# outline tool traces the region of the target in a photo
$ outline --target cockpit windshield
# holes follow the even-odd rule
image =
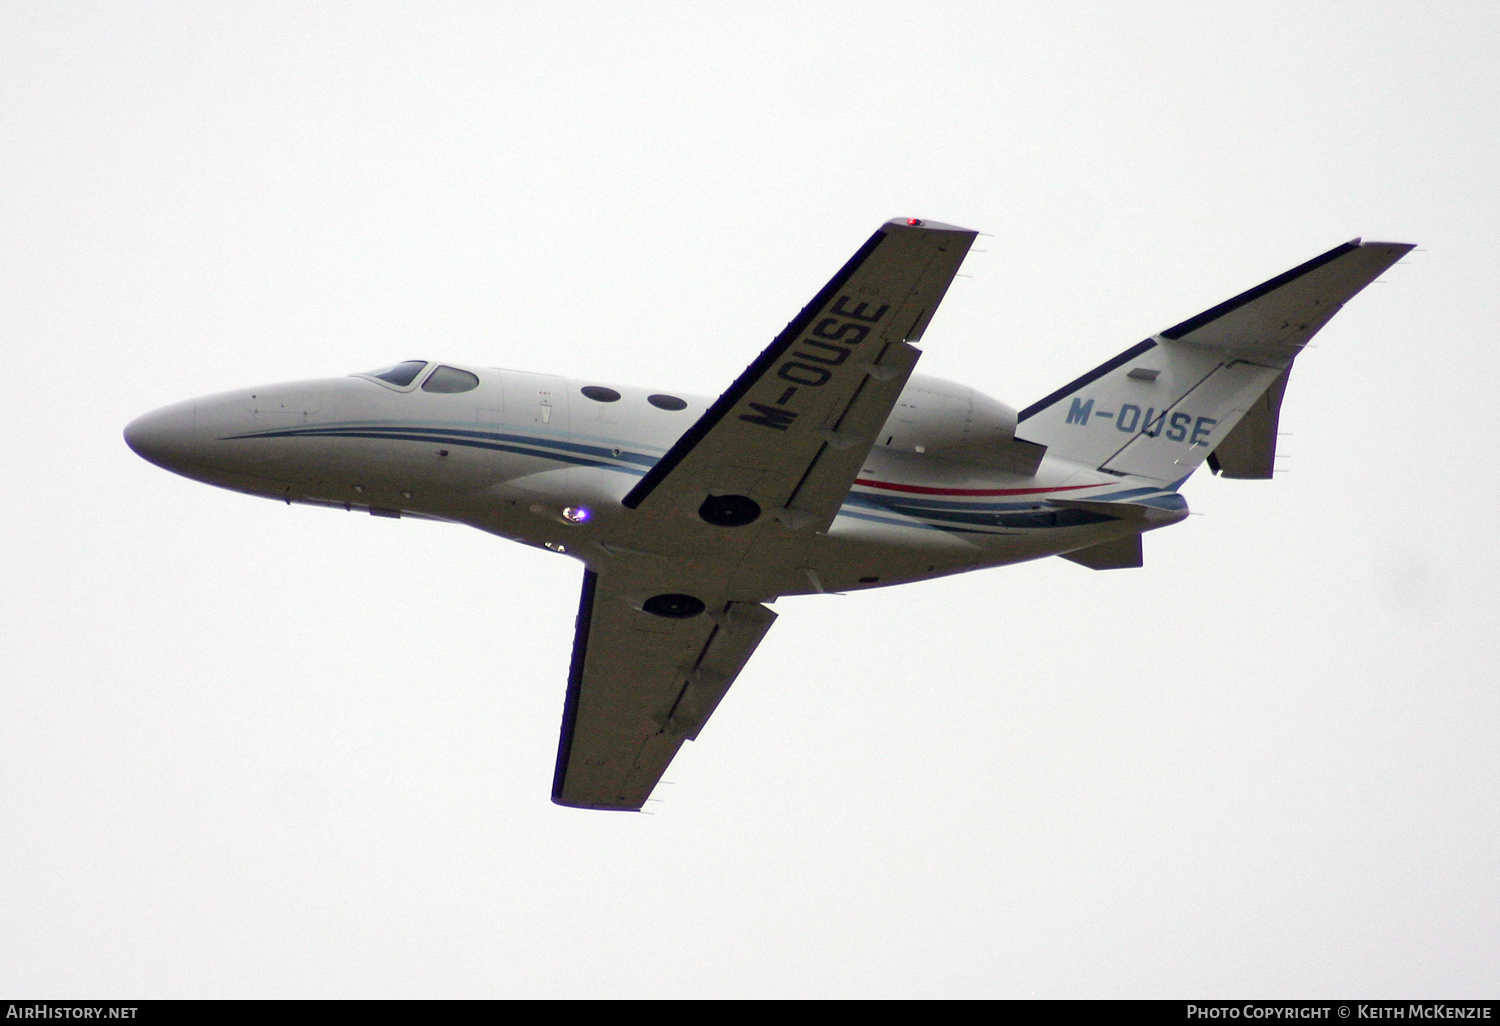
[[[408,360],[389,367],[369,372],[367,375],[400,387],[409,386],[427,365],[427,361],[419,360]]]

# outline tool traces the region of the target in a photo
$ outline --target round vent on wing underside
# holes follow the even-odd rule
[[[645,601],[641,607],[644,611],[660,617],[672,619],[686,619],[695,617],[703,612],[705,608],[704,602],[693,596],[684,594],[670,593],[657,595]]]
[[[739,527],[753,522],[761,515],[761,508],[752,498],[740,495],[726,495],[716,496],[710,495],[700,506],[699,515],[706,522],[714,526],[729,527]]]

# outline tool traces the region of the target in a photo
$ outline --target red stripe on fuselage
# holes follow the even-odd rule
[[[918,494],[953,496],[970,496],[977,497],[1027,495],[1102,487],[1102,484],[1091,484],[1045,488],[989,489],[953,489],[880,482],[866,479],[856,479],[854,484],[874,488]]]

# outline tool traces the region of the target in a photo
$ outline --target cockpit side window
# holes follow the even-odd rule
[[[393,366],[369,372],[368,375],[402,388],[409,385],[427,365],[427,361],[417,360],[409,360],[397,364]]]
[[[461,393],[478,388],[479,380],[477,376],[467,371],[443,365],[437,367],[428,377],[421,387],[423,391],[437,393]]]

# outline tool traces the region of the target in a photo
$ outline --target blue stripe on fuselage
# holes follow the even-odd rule
[[[1036,500],[1001,502],[883,495],[851,490],[837,515],[898,526],[965,533],[1007,534],[1019,531],[1047,530],[1108,522],[1116,518],[1100,512],[1054,507]],[[291,428],[229,436],[222,440],[301,437],[354,438],[448,444],[548,459],[576,466],[595,467],[640,477],[661,458],[657,455],[543,437],[457,427],[367,422],[347,423]],[[1141,487],[1089,497],[1093,501],[1133,501],[1167,510],[1185,508],[1187,502],[1174,493],[1162,494],[1161,487]],[[872,515],[873,510],[888,516]]]
[[[349,424],[287,429],[228,436],[223,440],[232,440],[289,437],[309,437],[381,439],[450,444],[552,459],[575,465],[602,467],[641,477],[658,457],[622,450],[616,455],[614,449],[530,436],[452,428],[435,428],[416,425]],[[636,466],[620,466],[619,462],[631,463]]]

